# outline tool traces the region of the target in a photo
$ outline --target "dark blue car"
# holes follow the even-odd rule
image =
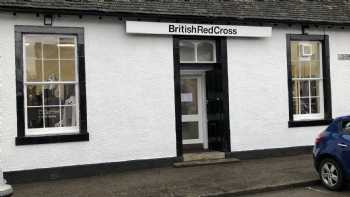
[[[341,189],[345,181],[350,178],[350,116],[344,116],[336,119],[330,124],[326,130],[319,134],[316,140],[313,152],[314,160],[315,167],[319,174],[323,184],[330,190],[337,190]]]

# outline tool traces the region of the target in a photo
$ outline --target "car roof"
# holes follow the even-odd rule
[[[350,115],[345,115],[347,116],[341,116],[336,118],[335,121],[343,120],[348,119],[350,119]]]

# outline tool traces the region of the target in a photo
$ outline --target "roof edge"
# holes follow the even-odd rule
[[[210,21],[206,22],[202,21],[201,23],[220,24],[245,23],[278,23],[289,24],[312,25],[325,25],[346,26],[350,26],[350,21],[339,22],[339,21],[312,20],[306,20],[302,19],[298,20],[293,19],[273,18],[264,18],[244,17],[246,18],[238,17],[209,16],[187,15],[156,14],[149,12],[117,12],[100,9],[83,9],[85,10],[77,9],[63,9],[43,8],[33,7],[11,6],[0,6],[0,11],[6,12],[27,13],[53,14],[74,15],[84,15],[107,16],[114,16],[128,18],[133,18],[141,20],[160,21],[174,21],[178,22],[183,21],[187,21],[200,22],[201,20]]]

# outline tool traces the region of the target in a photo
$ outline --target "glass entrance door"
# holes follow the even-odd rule
[[[204,93],[204,76],[200,75],[181,75],[181,100],[182,122],[182,134],[183,144],[204,144],[204,148],[206,147],[206,143],[204,143],[205,134],[204,115],[204,111],[205,106],[204,104],[205,100]]]

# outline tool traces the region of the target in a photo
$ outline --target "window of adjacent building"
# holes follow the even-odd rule
[[[312,122],[316,125],[323,124],[327,124],[332,119],[331,104],[331,96],[329,70],[329,53],[328,36],[324,35],[287,35],[288,43],[288,73],[289,95],[290,117],[289,126],[304,126],[303,122],[310,122],[304,125],[310,126],[314,125]]]
[[[291,55],[292,77],[293,106],[294,120],[311,119],[320,119],[324,118],[323,101],[323,86],[322,79],[323,81],[322,72],[322,46],[321,42],[315,41],[291,41]]]
[[[180,46],[180,63],[215,63],[216,59],[215,42],[211,41],[203,40],[181,40],[179,44]]]
[[[29,35],[24,35],[23,41],[24,47],[23,59],[24,65],[24,84],[26,120],[26,135],[36,135],[69,132],[67,133],[79,132],[79,120],[78,94],[77,57],[76,53],[77,47],[75,36],[55,35]]]

